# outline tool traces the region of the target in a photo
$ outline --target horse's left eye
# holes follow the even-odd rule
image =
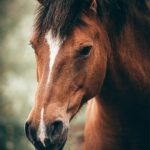
[[[89,55],[92,48],[92,46],[90,45],[88,46],[86,46],[79,49],[81,50],[79,50],[77,55],[79,56],[77,57],[87,57]]]

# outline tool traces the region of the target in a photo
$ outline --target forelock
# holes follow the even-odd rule
[[[63,38],[70,33],[73,28],[80,20],[81,13],[85,11],[90,6],[91,0],[45,0],[45,2],[44,4],[39,6],[38,9],[36,21],[35,25],[35,29],[39,32],[40,35],[45,33],[50,30],[51,30],[52,35],[55,37],[60,36],[60,38]]]

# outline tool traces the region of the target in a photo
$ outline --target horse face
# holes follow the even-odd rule
[[[36,94],[36,99],[35,104],[28,118],[26,125],[26,134],[30,141],[34,144],[37,149],[61,149],[63,146],[67,138],[67,134],[70,121],[73,117],[79,110],[83,104],[91,98],[97,95],[99,92],[105,76],[106,67],[107,59],[107,52],[106,48],[108,43],[103,29],[97,21],[95,17],[90,18],[84,15],[82,17],[84,24],[76,26],[70,34],[65,39],[61,40],[59,37],[53,38],[50,31],[38,41],[35,33],[31,41],[31,42],[35,50],[36,56],[37,64],[38,86]]]

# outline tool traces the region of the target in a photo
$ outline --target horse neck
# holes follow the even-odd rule
[[[108,34],[108,38],[111,44],[111,55],[109,59],[105,80],[100,93],[99,96],[90,102],[88,110],[87,127],[87,132],[91,132],[95,135],[93,138],[95,143],[98,136],[99,146],[97,149],[104,150],[108,149],[115,150],[147,150],[149,146],[148,136],[149,126],[149,112],[150,90],[150,66],[149,68],[150,60],[150,17],[148,13],[137,11],[139,9],[135,9],[131,15],[116,35],[115,30],[113,30],[115,26],[115,22],[108,21],[104,22],[105,29]]]
[[[96,135],[95,136],[94,141],[99,140],[99,144],[97,147],[102,150],[108,149],[115,150],[141,150],[141,146],[143,150],[147,150],[149,145],[148,142],[148,118],[146,120],[141,116],[137,116],[136,113],[138,113],[130,110],[130,109],[126,110],[121,107],[117,107],[106,105],[105,100],[99,97],[98,95],[94,100],[92,100],[90,104],[91,106],[91,111],[89,108],[89,115],[88,115],[90,122],[89,120],[89,125],[94,126],[91,131],[93,132],[93,134],[98,134],[99,138],[97,140]],[[148,113],[147,111],[146,113],[147,117],[148,117]],[[136,110],[137,108],[139,112],[140,111],[137,107]],[[91,118],[90,120],[90,115],[92,116]],[[95,130],[95,131],[92,130],[96,129]]]
[[[101,91],[101,95],[103,99],[96,98],[97,103],[100,107],[99,108],[103,108],[103,113],[99,115],[103,123],[103,127],[100,128],[103,129],[99,132],[103,135],[103,141],[105,141],[102,149],[127,150],[147,150],[149,146],[148,140],[149,120],[149,114],[150,90],[150,66],[149,68],[150,60],[150,45],[148,41],[150,39],[150,35],[148,35],[144,32],[149,32],[149,28],[147,31],[141,31],[140,28],[133,28],[133,25],[127,23],[119,37],[114,37],[111,39],[112,45],[112,52],[108,67],[104,84]],[[136,34],[141,32],[140,36]],[[138,27],[144,26],[143,24]]]

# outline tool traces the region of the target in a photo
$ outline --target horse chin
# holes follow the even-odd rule
[[[66,143],[67,139],[64,141],[64,142],[58,145],[57,144],[54,150],[63,150],[64,147]],[[51,148],[47,150],[53,150]]]
[[[66,139],[64,143],[60,146],[59,145],[59,149],[57,150],[63,150],[64,146],[65,146],[67,139]]]

